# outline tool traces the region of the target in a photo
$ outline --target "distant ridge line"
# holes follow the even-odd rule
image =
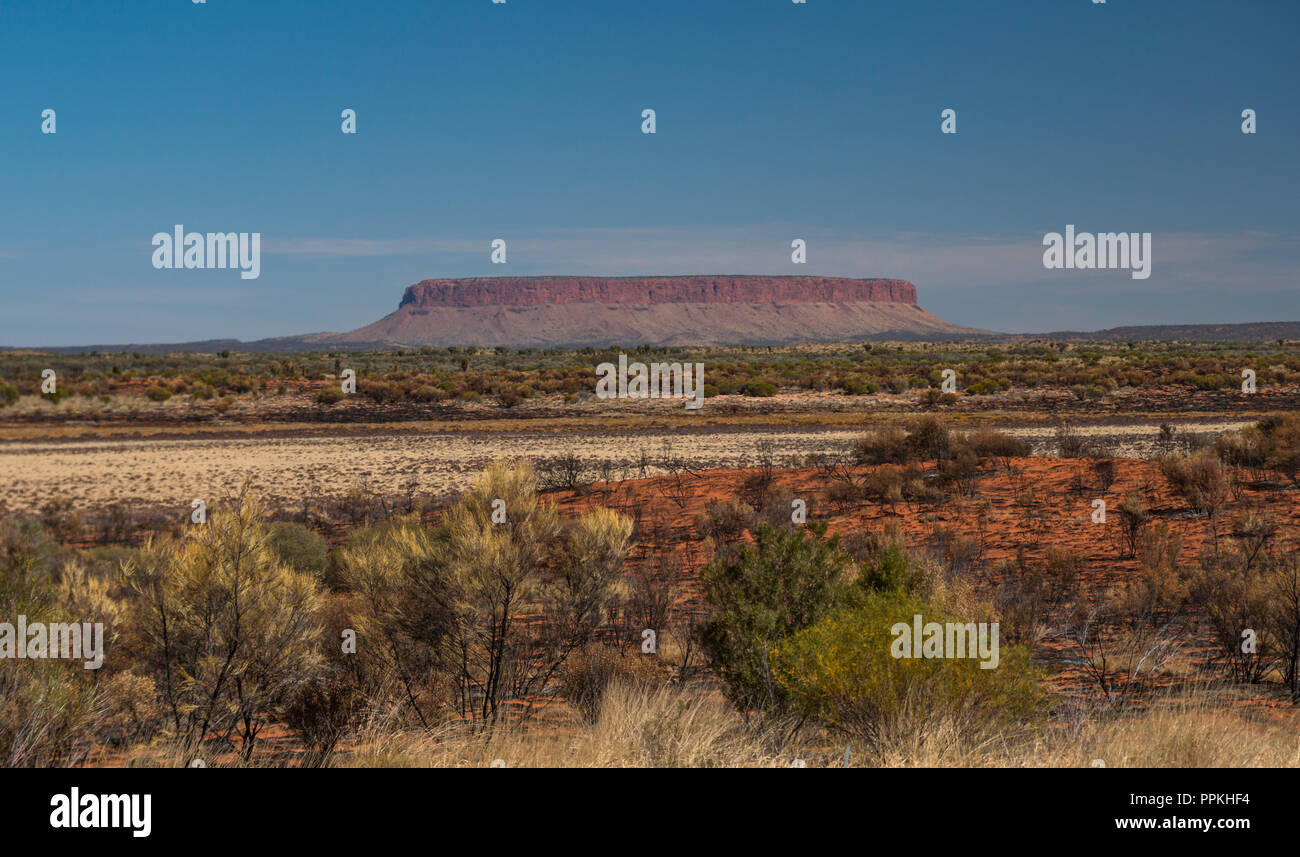
[[[1300,321],[1278,321],[1218,324],[1141,325],[1123,326],[1088,332],[1078,331],[1059,331],[1044,333],[1015,335],[1015,339],[1044,339],[1060,341],[1165,341],[1178,340],[1201,341],[1255,341],[1283,339],[1300,339]]]

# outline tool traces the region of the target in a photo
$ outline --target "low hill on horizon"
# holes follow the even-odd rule
[[[1089,332],[1061,331],[1023,336],[1018,338],[1034,338],[1058,341],[1178,341],[1258,341],[1300,339],[1300,321],[1278,321],[1223,324],[1146,325],[1124,326]]]

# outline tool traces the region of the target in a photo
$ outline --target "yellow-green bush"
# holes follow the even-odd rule
[[[973,730],[996,725],[1033,722],[1043,713],[1044,695],[1024,647],[1001,647],[996,667],[984,669],[978,657],[895,657],[893,626],[898,622],[910,626],[918,613],[928,622],[956,621],[932,603],[897,590],[870,593],[859,606],[837,611],[780,643],[772,652],[773,673],[778,685],[799,711],[840,732],[873,743],[897,728],[901,720],[940,715],[963,723]]]

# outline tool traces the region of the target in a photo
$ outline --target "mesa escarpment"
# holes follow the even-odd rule
[[[916,286],[905,280],[794,276],[697,275],[652,277],[591,277],[569,276],[507,277],[425,280],[408,287],[396,311],[368,326],[346,333],[303,337],[315,344],[351,344],[407,346],[556,347],[627,345],[772,345],[798,342],[949,338],[986,333],[948,323],[918,306]]]
[[[682,276],[672,277],[515,277],[424,280],[407,288],[399,307],[531,306],[568,303],[596,303],[650,305],[672,303],[854,302],[863,301],[917,304],[916,286],[902,279],[857,279],[805,276]]]

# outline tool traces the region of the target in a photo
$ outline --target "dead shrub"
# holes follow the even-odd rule
[[[709,502],[695,517],[694,522],[697,532],[704,538],[711,538],[720,543],[727,543],[737,541],[754,523],[755,511],[751,506],[736,498],[732,497],[725,500]]]
[[[1189,456],[1170,456],[1160,461],[1161,471],[1172,490],[1186,501],[1191,509],[1207,517],[1214,517],[1229,500],[1232,494],[1231,475],[1220,460],[1212,452],[1205,451]]]
[[[598,645],[585,647],[571,655],[560,671],[560,693],[587,722],[595,722],[598,718],[603,700],[608,690],[616,684],[642,690],[661,680],[659,670],[652,656]]]
[[[855,442],[854,457],[856,463],[866,465],[889,464],[903,464],[908,460],[909,450],[906,434],[898,427],[890,426],[870,432]]]

